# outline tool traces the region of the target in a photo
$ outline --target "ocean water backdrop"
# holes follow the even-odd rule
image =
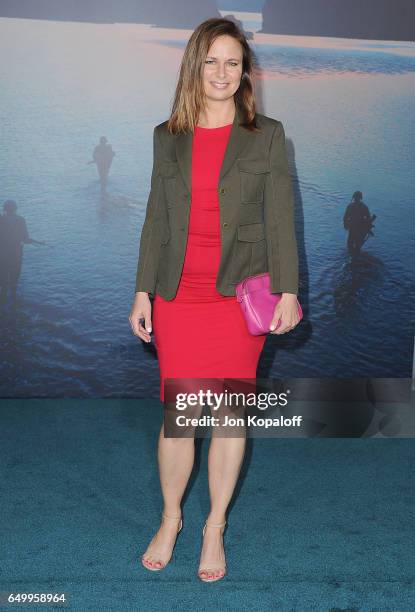
[[[132,335],[128,317],[133,297],[140,232],[145,213],[151,171],[153,126],[167,119],[183,51],[190,31],[153,28],[147,25],[71,23],[0,18],[0,75],[1,87],[0,206],[7,199],[14,199],[32,237],[48,245],[25,245],[17,307],[6,306],[0,311],[1,397],[158,397],[159,374],[155,348]],[[301,299],[306,317],[294,332],[281,336],[268,336],[257,377],[410,377],[412,372],[414,325],[414,241],[415,43],[293,37],[256,34],[251,43],[256,58],[258,111],[283,121],[295,188],[297,232],[301,262]],[[364,252],[356,266],[349,263],[342,217],[354,191],[363,191],[363,200],[376,215],[374,235],[364,244]],[[107,137],[116,154],[111,168],[106,195],[102,196],[95,166],[86,164],[102,135]]]

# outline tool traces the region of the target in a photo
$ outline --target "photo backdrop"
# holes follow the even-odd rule
[[[128,317],[133,298],[139,241],[150,185],[153,127],[168,117],[183,51],[193,29],[206,18],[223,15],[238,21],[246,31],[255,57],[255,83],[259,111],[283,122],[295,194],[297,236],[301,264],[299,297],[306,318],[293,332],[284,336],[268,336],[257,373],[258,377],[363,377],[404,378],[412,376],[414,335],[414,206],[415,78],[414,7],[407,1],[366,1],[362,9],[352,0],[188,2],[90,1],[23,0],[18,3],[0,1],[1,154],[0,209],[1,348],[0,391],[1,397],[158,397],[159,372],[155,348],[132,335]],[[350,202],[362,200],[370,216],[375,215],[372,230],[363,233]],[[351,247],[344,219],[348,218],[352,228]],[[357,241],[363,242],[361,248],[351,252]]]

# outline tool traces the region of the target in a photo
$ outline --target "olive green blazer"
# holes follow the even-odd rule
[[[217,291],[226,296],[235,295],[235,285],[247,276],[269,271],[272,292],[298,293],[298,258],[294,219],[294,198],[285,145],[285,134],[282,122],[258,113],[257,118],[261,132],[252,132],[239,125],[240,112],[237,108],[221,167],[218,188],[220,213],[221,257],[216,283]],[[153,166],[150,191],[140,240],[135,291],[146,291],[152,297],[156,293],[167,300],[173,299],[177,291],[183,266],[188,232],[191,197],[192,132],[170,135],[165,121],[154,128],[153,139]]]

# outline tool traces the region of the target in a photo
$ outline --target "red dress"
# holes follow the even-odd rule
[[[164,378],[244,378],[255,379],[258,361],[267,336],[253,336],[248,331],[245,320],[235,296],[224,296],[218,292],[215,285],[221,256],[220,215],[218,192],[219,175],[232,124],[216,128],[203,128],[196,125],[193,139],[192,162],[191,201],[188,238],[182,273],[176,296],[169,302],[156,293],[153,300],[152,321],[160,371],[160,400],[164,402]]]

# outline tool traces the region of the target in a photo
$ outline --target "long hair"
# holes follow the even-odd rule
[[[235,104],[239,111],[241,120],[239,124],[249,130],[259,130],[258,126],[255,120],[255,99],[252,75],[253,69],[253,58],[251,49],[242,31],[233,21],[223,18],[211,18],[201,23],[193,32],[186,46],[181,64],[178,82],[176,88],[170,117],[167,124],[168,131],[172,134],[189,131],[193,132],[198,120],[199,114],[205,103],[205,96],[203,82],[203,74],[205,62],[210,47],[216,38],[222,35],[228,35],[234,37],[242,46],[242,72],[240,85],[234,96]]]

